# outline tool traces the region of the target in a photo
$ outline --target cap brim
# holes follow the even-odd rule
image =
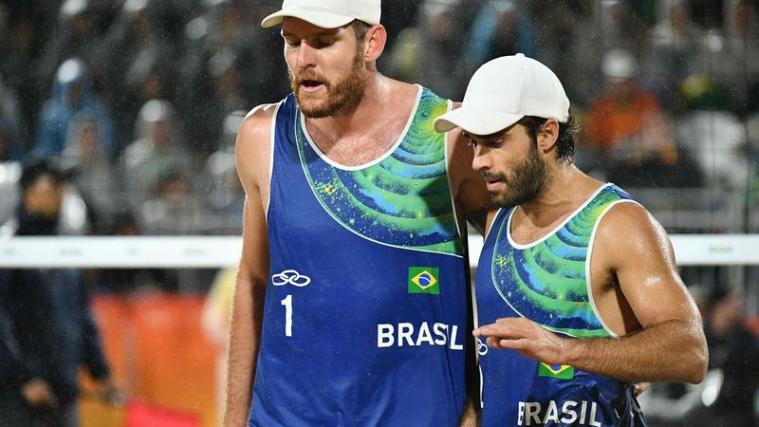
[[[264,18],[261,23],[262,28],[269,28],[280,24],[287,17],[292,17],[300,19],[322,28],[337,28],[348,24],[354,20],[354,17],[323,11],[311,9],[305,9],[301,7],[290,7],[274,13]]]
[[[438,132],[447,132],[458,127],[463,129],[468,133],[476,135],[488,135],[496,133],[512,125],[525,116],[521,115],[509,114],[488,110],[469,108],[463,107],[453,110],[437,118],[434,123],[434,129]]]

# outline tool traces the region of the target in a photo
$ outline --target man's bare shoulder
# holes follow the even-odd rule
[[[268,165],[271,151],[272,125],[275,118],[275,112],[278,104],[262,104],[252,109],[245,117],[239,128],[236,143],[236,156],[238,171],[245,187],[253,183],[258,184],[269,178],[264,175],[268,172]]]
[[[647,209],[638,203],[630,201],[618,203],[611,207],[604,216],[603,220],[599,226],[599,232],[604,232],[613,233],[620,237],[620,233],[638,234],[644,230],[654,230],[661,227]]]
[[[635,254],[639,254],[646,258],[664,256],[664,260],[668,263],[674,263],[672,248],[668,235],[661,225],[644,207],[637,203],[627,202],[614,205],[603,218],[599,225],[596,238],[598,243],[605,247],[604,253],[610,254],[620,262],[633,259]]]
[[[272,122],[278,103],[271,104],[262,104],[254,108],[247,113],[239,129],[237,144],[239,149],[241,144],[246,142],[250,139],[255,140],[261,140],[262,137],[270,136]]]

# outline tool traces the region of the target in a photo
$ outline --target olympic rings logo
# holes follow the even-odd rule
[[[288,269],[281,272],[277,274],[271,276],[273,286],[284,286],[288,284],[298,287],[304,287],[310,284],[311,278],[305,275],[301,275],[298,271],[292,269]]]

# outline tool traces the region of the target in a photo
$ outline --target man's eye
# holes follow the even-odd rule
[[[296,41],[288,40],[286,38],[285,42],[288,47],[297,47],[300,45],[300,41]]]
[[[332,43],[332,41],[330,40],[316,40],[313,44],[314,47],[317,48],[322,48],[330,46]]]

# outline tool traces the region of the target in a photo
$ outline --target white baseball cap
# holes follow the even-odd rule
[[[322,28],[337,28],[348,24],[354,20],[359,20],[372,25],[380,23],[381,11],[381,0],[284,0],[280,11],[273,13],[262,20],[261,27],[268,28],[280,24],[285,17],[293,17],[301,19]]]
[[[489,135],[500,131],[514,124],[525,116],[534,116],[544,118],[556,118],[560,123],[568,120],[570,103],[558,78],[548,67],[536,60],[526,57],[521,53],[511,56],[499,57],[484,64],[475,72],[470,81],[461,107],[451,111],[437,118],[434,124],[435,130],[439,132],[446,132],[458,127],[473,135]]]

